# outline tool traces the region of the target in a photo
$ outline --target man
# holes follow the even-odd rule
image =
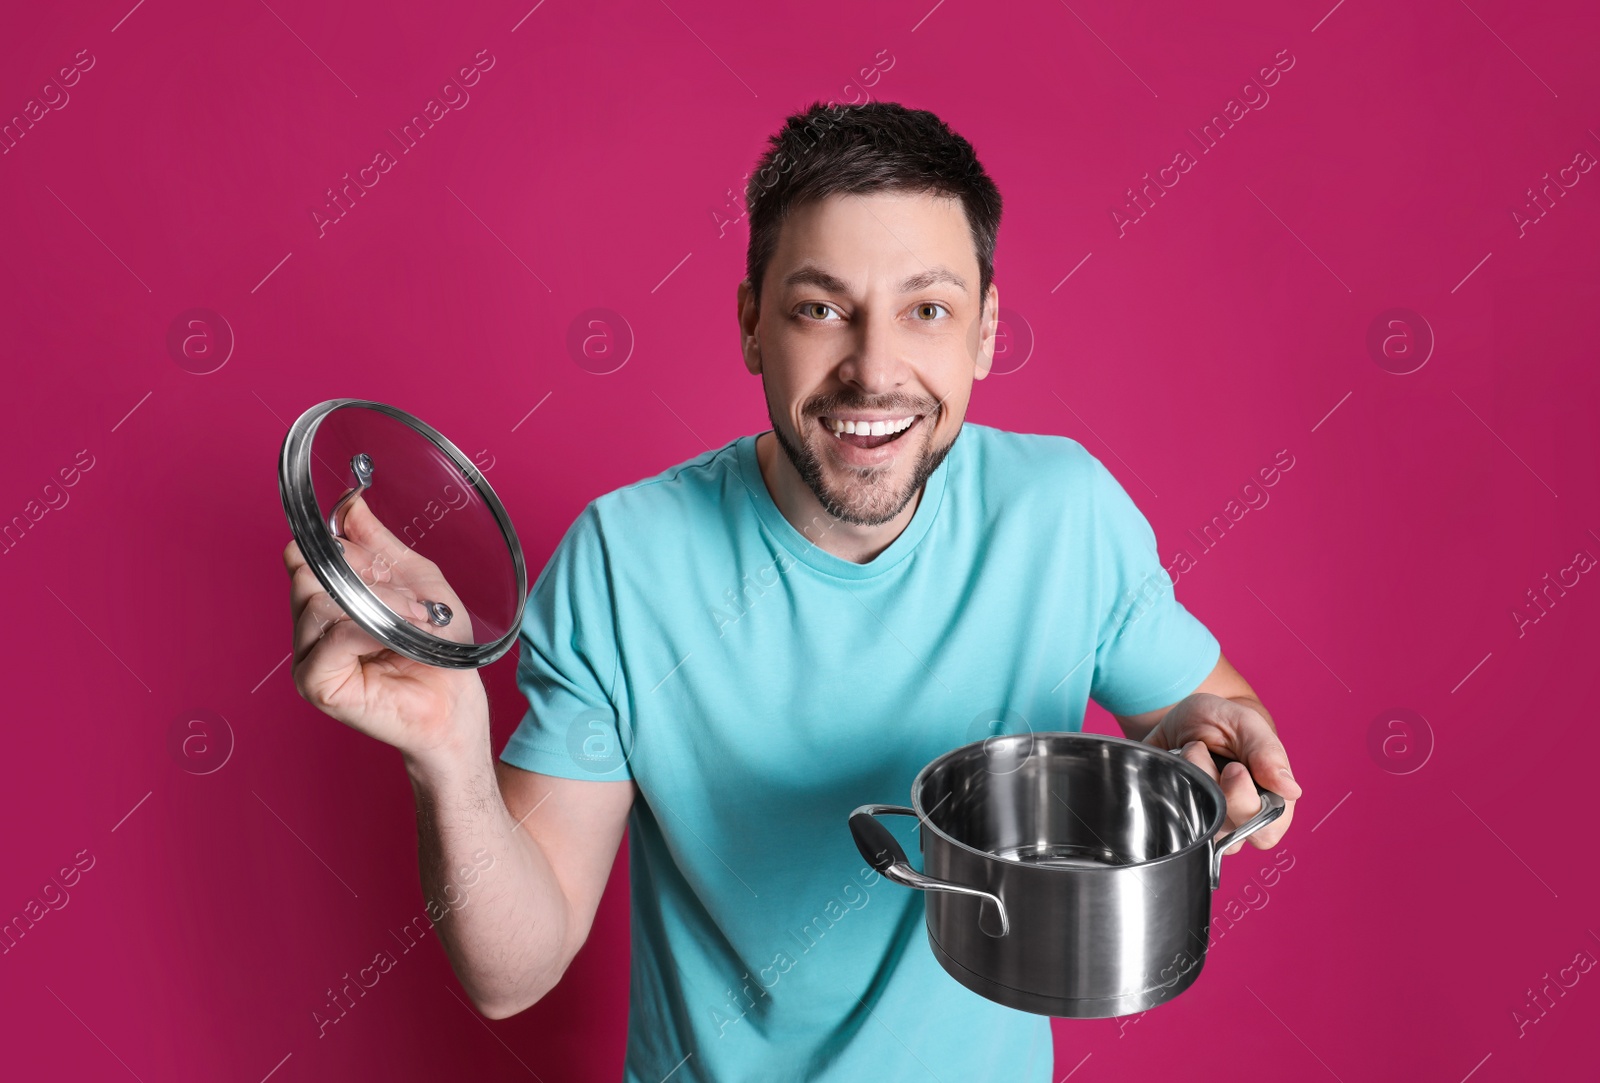
[[[493,1019],[518,1013],[551,991],[586,938],[625,826],[629,829],[633,959],[626,1080],[1049,1080],[1052,1061],[1049,1019],[1002,1008],[962,988],[936,965],[922,928],[923,900],[865,868],[845,824],[856,805],[905,799],[916,771],[941,753],[996,731],[1079,730],[1088,697],[1109,709],[1129,738],[1176,749],[1217,778],[1208,748],[1242,761],[1220,775],[1231,829],[1260,808],[1250,775],[1290,800],[1290,811],[1248,841],[1265,849],[1283,837],[1299,792],[1269,716],[1208,631],[1176,601],[1147,523],[1114,478],[1074,440],[962,424],[971,390],[992,363],[999,305],[992,264],[1002,199],[968,144],[929,112],[874,103],[790,116],[750,181],[748,275],[737,291],[745,367],[761,377],[772,426],[590,502],[534,584],[522,623],[518,682],[531,708],[495,762],[479,675],[415,665],[381,650],[340,613],[290,546],[296,613],[295,677],[303,695],[333,716],[402,750],[417,796],[423,887],[432,899],[470,866],[487,866],[465,906],[442,917],[438,930],[466,992]],[[354,537],[400,554],[382,586],[404,594],[407,552],[364,515],[348,521]]]

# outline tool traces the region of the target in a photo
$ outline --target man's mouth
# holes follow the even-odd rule
[[[824,415],[820,417],[821,424],[841,442],[859,448],[867,449],[874,448],[893,442],[915,427],[921,421],[921,415],[912,414],[895,417],[865,417],[843,418]]]

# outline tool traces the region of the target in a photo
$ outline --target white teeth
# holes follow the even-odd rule
[[[859,422],[850,420],[842,421],[831,418],[824,419],[825,423],[835,434],[890,435],[903,431],[915,422],[916,416],[885,421],[881,420],[868,422],[864,420]]]

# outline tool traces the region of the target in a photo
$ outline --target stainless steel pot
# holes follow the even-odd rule
[[[1104,1018],[1141,1012],[1173,998],[1194,983],[1206,959],[1211,906],[1224,851],[1278,818],[1286,808],[1283,797],[1257,786],[1263,806],[1255,816],[1221,838],[1214,838],[1226,822],[1226,801],[1218,782],[1181,755],[1125,738],[1070,732],[997,736],[953,750],[924,767],[912,783],[912,807],[865,805],[851,813],[850,828],[863,857],[888,880],[926,892],[926,922],[933,953],[947,972],[972,991],[1014,1009],[1067,1018]],[[914,815],[919,819],[924,872],[912,869],[901,847],[877,815]],[[1212,753],[1219,770],[1231,760]]]

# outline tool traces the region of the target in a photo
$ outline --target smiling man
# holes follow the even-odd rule
[[[1109,709],[1129,737],[1178,750],[1216,778],[1209,748],[1244,762],[1221,775],[1231,829],[1260,808],[1250,775],[1290,799],[1290,811],[1248,840],[1265,849],[1284,835],[1299,791],[1269,716],[1208,630],[1176,601],[1146,521],[1111,474],[1075,440],[964,423],[969,396],[992,362],[999,309],[993,262],[1002,199],[968,144],[931,113],[876,103],[796,114],[774,137],[749,189],[750,244],[736,308],[745,366],[760,377],[772,426],[591,501],[536,580],[522,622],[518,681],[530,708],[496,761],[478,674],[428,669],[382,651],[339,613],[290,545],[296,617],[295,677],[304,695],[330,714],[401,749],[416,792],[423,885],[430,898],[467,865],[489,866],[467,905],[442,915],[438,928],[465,991],[492,1018],[515,1014],[551,992],[587,937],[625,827],[628,831],[632,949],[626,1080],[1050,1080],[1050,1023],[973,995],[940,969],[925,938],[922,895],[887,884],[861,862],[846,825],[856,805],[904,799],[919,768],[950,749],[997,732],[1080,730],[1089,698]],[[371,523],[365,546],[396,544]],[[408,568],[399,560],[391,586],[403,590]]]

